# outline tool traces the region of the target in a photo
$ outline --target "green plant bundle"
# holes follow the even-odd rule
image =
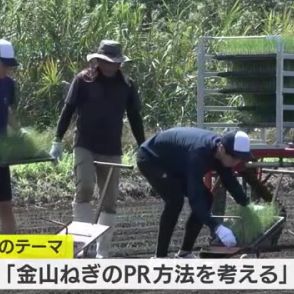
[[[1,136],[0,141],[0,163],[5,163],[14,162],[20,160],[32,159],[36,158],[45,157],[49,157],[48,152],[50,144],[50,139],[47,133],[40,133],[35,130],[30,130],[14,132]]]
[[[273,37],[270,36],[266,38],[262,37],[253,39],[252,38],[228,39],[221,39],[218,43],[216,47],[218,54],[246,55],[259,54],[275,54],[277,51],[277,46],[278,42],[281,42],[283,46],[285,52],[290,53],[294,53],[294,43],[293,36],[289,35],[285,35],[281,36]]]
[[[249,245],[264,233],[268,229],[274,224],[277,219],[278,214],[278,209],[276,205],[271,203],[267,204],[259,205],[251,203],[246,207],[244,207],[237,205],[232,206],[227,213],[227,215],[232,215],[241,217],[241,219],[226,219],[224,224],[231,228],[235,235],[239,246]]]
[[[267,54],[274,53],[276,49],[276,43],[274,40],[270,40],[262,38],[258,39],[243,39],[239,38],[241,39],[225,39],[220,41],[217,47],[218,52],[220,52],[220,54],[246,54],[244,55],[251,54]]]

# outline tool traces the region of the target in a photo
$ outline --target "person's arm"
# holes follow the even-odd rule
[[[55,137],[55,141],[60,142],[62,141],[63,137],[67,130],[71,121],[72,116],[75,112],[78,99],[79,91],[79,80],[76,76],[71,84],[66,97],[64,106],[61,112],[57,125],[56,133]]]
[[[58,121],[57,126],[55,138],[55,141],[61,142],[63,138],[63,137],[66,132],[71,121],[72,116],[75,111],[75,106],[71,104],[65,103]]]
[[[231,247],[236,246],[237,242],[233,232],[230,229],[223,225],[218,223],[215,218],[212,217],[207,199],[204,197],[209,197],[206,194],[206,188],[203,181],[203,171],[205,171],[205,157],[200,155],[196,156],[195,155],[188,161],[188,191],[187,193],[192,211],[198,219],[209,227],[213,235],[215,234],[221,241],[226,247]]]
[[[228,168],[224,167],[219,163],[218,163],[215,168],[219,175],[222,182],[224,186],[229,192],[237,203],[243,206],[247,205],[249,201],[249,199],[243,190],[242,186],[240,185],[231,168]]]
[[[143,124],[143,120],[140,112],[141,108],[141,105],[137,89],[136,88],[132,82],[131,83],[130,90],[130,94],[128,98],[127,107],[127,115],[130,125],[133,134],[135,138],[138,145],[139,146],[145,141],[145,137]]]
[[[11,80],[11,84],[10,91],[9,99],[8,118],[8,124],[11,128],[15,130],[19,130],[20,129],[20,125],[16,118],[15,112],[14,107],[15,109],[16,95],[16,88],[15,81],[13,80]]]
[[[200,156],[194,155],[189,158],[187,169],[187,196],[193,213],[201,222],[206,224],[213,232],[218,225],[218,222],[211,215],[210,208],[208,202],[206,198],[207,196],[205,192],[206,189],[203,180],[203,172],[205,164],[204,159]]]
[[[75,111],[77,104],[80,89],[79,81],[78,77],[75,77],[70,86],[67,96],[65,100],[65,104],[60,115],[57,126],[56,134],[49,153],[53,159],[54,157],[55,161],[57,161],[62,159],[63,147],[62,140],[64,135],[67,130],[71,120],[72,116]]]
[[[8,115],[8,124],[11,128],[15,130],[19,130],[20,129],[20,125],[17,119],[16,120],[16,116],[12,107],[9,107],[8,112],[9,110]]]

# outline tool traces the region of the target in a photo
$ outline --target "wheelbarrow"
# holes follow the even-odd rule
[[[258,258],[261,252],[269,248],[273,249],[273,246],[276,246],[284,226],[286,220],[286,216],[277,216],[275,222],[261,235],[250,244],[245,246],[230,247],[232,248],[225,247],[216,239],[212,240],[209,246],[202,247],[199,252],[199,258],[230,258],[239,255],[241,258],[246,256],[248,254],[254,254]],[[220,218],[236,218],[242,221],[241,217],[235,216],[214,216]],[[243,233],[245,229],[243,225]]]
[[[99,165],[108,166],[109,170],[103,188],[99,197],[94,219],[93,223],[89,223],[74,221],[65,224],[54,221],[50,221],[63,227],[56,233],[58,234],[70,234],[73,236],[74,244],[74,257],[79,257],[77,258],[85,257],[87,253],[87,250],[91,244],[95,242],[101,235],[107,231],[111,227],[105,225],[97,224],[101,210],[103,201],[112,175],[115,168],[133,169],[133,166],[129,165],[113,163],[105,162],[94,161],[94,165]]]
[[[107,190],[114,168],[127,168],[132,169],[134,166],[119,164],[103,162],[93,162],[97,165],[110,166],[107,176],[99,201],[95,215],[95,219],[94,219],[92,224],[90,223],[81,222],[73,221],[66,224],[57,221],[51,220],[44,218],[39,218],[46,221],[51,222],[61,227],[56,234],[72,234],[74,241],[74,257],[81,256],[81,253],[86,252],[87,248],[101,236],[105,232],[110,228],[107,226],[97,224],[97,223],[101,209],[101,205]],[[54,161],[54,158],[48,155],[48,156],[20,159],[5,161],[0,161],[0,167],[4,167],[14,165],[27,164]]]

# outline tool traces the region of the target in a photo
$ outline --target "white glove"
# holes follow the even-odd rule
[[[28,135],[30,133],[28,129],[22,127],[22,128],[19,129],[20,134],[23,135]]]
[[[63,146],[62,142],[58,142],[54,141],[52,145],[51,149],[49,153],[53,158],[57,161],[62,159],[63,147]]]
[[[222,225],[220,225],[216,228],[215,233],[222,243],[227,247],[232,247],[236,246],[237,242],[235,237],[232,231],[228,228]]]
[[[264,209],[265,207],[261,205],[255,204],[257,205],[253,205],[253,210],[256,211],[260,211]]]

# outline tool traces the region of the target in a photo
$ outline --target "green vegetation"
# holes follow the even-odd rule
[[[246,207],[244,207],[237,205],[232,206],[226,214],[241,217],[241,219],[231,219],[224,221],[233,231],[237,239],[238,245],[249,245],[264,233],[268,229],[274,224],[277,219],[278,214],[278,209],[275,204],[254,204],[252,203]]]
[[[22,129],[21,131],[9,133],[8,135],[3,135],[0,139],[0,163],[6,163],[19,161],[31,159],[35,159],[45,157],[49,157],[48,152],[50,147],[51,139],[47,133],[40,133],[35,130],[26,130]]]
[[[36,163],[12,166],[11,168],[13,183],[14,181],[14,192],[15,196],[14,201],[19,205],[29,205],[36,204],[42,205],[47,204],[60,203],[68,205],[67,203],[72,201],[75,190],[75,186],[73,174],[73,154],[66,152],[63,155],[63,159],[57,164],[50,162]],[[135,157],[133,151],[131,150],[123,154],[122,163],[126,164],[135,165]],[[122,176],[130,176],[130,173],[135,174],[135,171],[122,170]]]
[[[6,1],[0,0],[0,36],[11,40],[15,45],[18,58],[23,67],[15,73],[19,86],[18,113],[24,125],[37,124],[41,129],[56,125],[56,121],[62,105],[65,89],[63,81],[71,81],[74,74],[86,66],[86,54],[97,49],[98,44],[102,38],[111,38],[121,40],[126,54],[134,60],[124,70],[136,79],[143,102],[144,122],[150,128],[186,124],[191,124],[196,121],[195,100],[196,76],[196,48],[199,37],[203,35],[217,36],[279,34],[287,35],[294,31],[293,5],[291,1],[263,0],[248,4],[247,0],[225,0],[221,5],[215,0],[204,0],[198,1],[182,0],[178,1],[164,0],[149,1],[129,0],[120,1],[106,0],[99,1],[69,0],[59,1],[49,0],[29,1],[13,0]]]
[[[15,193],[14,201],[19,205],[29,205],[36,204],[43,205],[47,203],[53,204],[54,203],[72,201],[74,193],[73,166],[72,154],[64,153],[63,160],[56,164],[49,162],[28,164],[12,166],[11,168],[12,178],[14,183],[14,195]]]
[[[277,52],[278,42],[281,42],[285,51],[289,53],[294,53],[294,35],[283,35],[281,36],[273,36],[264,38],[264,37],[257,38],[227,39],[223,39],[218,42],[216,49],[219,54],[234,54],[234,55],[238,54],[242,55],[265,54],[273,54]]]
[[[196,120],[195,100],[197,62],[196,50],[199,37],[204,35],[219,36],[266,35],[279,35],[287,36],[294,32],[293,1],[283,0],[264,0],[249,2],[245,0],[226,0],[221,3],[216,0],[201,0],[197,1],[185,0],[156,0],[152,1],[134,0],[65,0],[61,1],[55,0],[0,0],[0,37],[10,39],[15,46],[18,59],[22,65],[14,74],[18,84],[18,100],[17,115],[23,127],[29,125],[41,131],[56,127],[57,119],[61,109],[66,90],[65,81],[70,82],[75,74],[86,66],[86,55],[96,50],[101,39],[106,38],[118,39],[123,45],[125,52],[134,61],[124,66],[124,71],[134,77],[138,85],[142,102],[145,128],[152,134],[158,129],[179,125],[193,125]],[[12,170],[18,195],[37,199],[45,194],[52,199],[62,198],[64,194],[72,196],[73,186],[71,155],[67,155],[58,166],[44,163],[16,166]],[[223,101],[217,97],[210,97],[210,105],[244,105],[243,97],[234,95],[230,100]],[[124,143],[127,163],[134,162],[129,138],[124,138]],[[208,117],[234,121],[237,118],[226,113],[222,116],[215,112]],[[72,140],[71,133],[67,132],[66,148],[69,152]],[[285,49],[293,48],[293,42],[291,38],[285,40]],[[270,66],[266,69],[258,66],[259,70],[271,70]],[[218,65],[213,65],[212,71],[216,69]],[[39,184],[43,189],[38,188],[35,183]]]

